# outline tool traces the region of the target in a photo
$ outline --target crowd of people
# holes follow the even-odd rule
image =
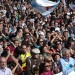
[[[70,73],[73,73],[75,69],[75,12],[70,9],[69,4],[70,3],[74,3],[74,2],[70,0],[71,1],[66,0],[66,5],[65,9],[64,6],[62,2],[60,2],[56,9],[53,11],[49,17],[45,17],[41,15],[38,11],[34,10],[31,5],[29,0],[0,0],[0,75],[58,75],[73,75]]]

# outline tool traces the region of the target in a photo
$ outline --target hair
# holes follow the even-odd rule
[[[22,50],[20,46],[16,47],[16,48],[14,52],[16,59],[22,52]]]
[[[64,48],[63,47],[62,52],[63,57],[66,53],[67,52],[70,50],[66,48]]]
[[[45,54],[44,57],[44,62],[46,62],[50,59],[51,59],[53,63],[53,59],[50,53],[47,54]]]
[[[16,39],[12,42],[16,43],[14,42],[19,40]]]
[[[12,62],[8,63],[8,67],[11,69],[12,66],[14,68],[16,65],[14,61],[10,61]]]

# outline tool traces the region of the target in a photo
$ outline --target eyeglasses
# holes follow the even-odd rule
[[[52,60],[47,60],[47,62],[52,62]]]

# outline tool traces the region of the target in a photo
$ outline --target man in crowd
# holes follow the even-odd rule
[[[69,74],[74,72],[74,74],[73,75],[75,75],[74,69],[75,61],[71,56],[70,58],[70,51],[68,49],[64,48],[62,51],[62,53],[63,57],[61,58],[59,62],[60,64],[60,68],[62,71],[64,75],[70,75],[68,74],[72,75],[73,74]]]
[[[33,49],[32,50],[32,57],[27,58],[26,62],[27,68],[26,66],[27,71],[26,75],[30,75],[35,74],[35,69],[37,68],[38,71],[40,63],[39,56],[40,50],[36,48],[35,48]]]
[[[5,57],[0,57],[0,75],[12,75],[12,73],[10,69],[6,67],[7,63],[7,61]]]

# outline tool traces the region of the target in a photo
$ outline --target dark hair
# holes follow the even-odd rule
[[[14,61],[10,61],[12,62],[8,62],[7,65],[9,68],[13,67],[13,69],[16,65]]]
[[[65,46],[67,48],[69,48],[71,46],[71,42],[74,42],[72,38],[70,37],[69,37],[67,42]]]
[[[22,52],[22,50],[20,46],[16,48],[14,52],[14,56],[17,58]]]
[[[1,55],[2,57],[6,57],[8,54],[6,50],[4,50]]]

